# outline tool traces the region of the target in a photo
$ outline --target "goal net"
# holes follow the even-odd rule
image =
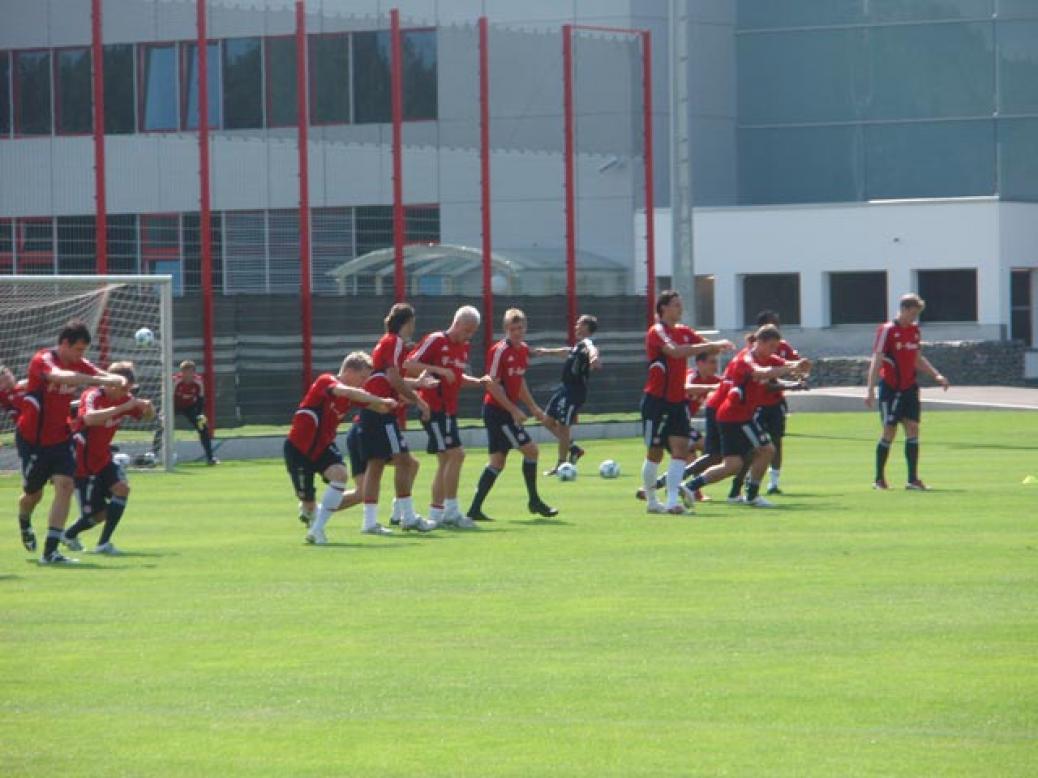
[[[139,388],[136,395],[153,401],[158,415],[151,421],[124,420],[113,443],[134,467],[173,468],[172,430],[172,288],[170,276],[0,276],[0,363],[9,367],[18,380],[24,379],[30,359],[38,349],[56,346],[59,331],[71,318],[86,321],[93,338],[86,357],[103,369],[115,361],[132,360]],[[21,467],[14,444],[13,415],[3,412],[0,424],[0,470],[17,470]],[[143,327],[151,330],[155,341],[138,343],[134,334]]]

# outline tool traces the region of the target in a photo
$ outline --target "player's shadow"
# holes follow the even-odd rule
[[[158,558],[180,556],[179,552],[156,552],[134,551],[124,551],[117,555],[117,558]]]
[[[116,570],[121,568],[115,567],[110,567],[90,562],[85,562],[81,561],[74,563],[67,563],[45,565],[34,559],[27,559],[25,562],[36,567],[43,568],[63,570]]]
[[[530,526],[572,526],[572,523],[561,519],[546,517],[537,517],[537,518],[513,520],[513,523]]]
[[[23,577],[13,574],[0,574],[0,581],[15,580],[22,578]]]

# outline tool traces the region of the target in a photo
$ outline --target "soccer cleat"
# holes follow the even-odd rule
[[[360,531],[364,534],[367,534],[379,536],[393,535],[393,531],[376,522],[375,524],[369,527],[365,527]]]
[[[545,471],[544,471],[543,475],[547,477],[552,477],[558,475],[558,464],[557,464],[550,469]]]
[[[313,545],[325,545],[327,542],[327,538],[322,528],[310,528],[305,537],[306,542]]]
[[[479,510],[471,511],[465,517],[472,521],[481,522],[491,522],[495,520],[485,514]],[[458,526],[461,526],[460,522]]]
[[[752,500],[744,500],[744,504],[750,507],[759,508],[772,508],[776,505],[762,496],[759,495]]]
[[[423,533],[431,531],[437,528],[437,522],[427,520],[417,514],[415,514],[410,517],[402,519],[401,526],[404,531],[410,531],[414,530]]]
[[[676,515],[681,516],[688,515],[692,512],[681,504],[676,504],[665,508],[665,512],[670,515]]]
[[[695,498],[697,502],[708,502],[712,501],[712,498],[704,493],[700,490],[694,490]]]
[[[40,560],[40,565],[57,565],[76,564],[79,560],[74,558],[66,557],[56,550],[48,554],[43,555]]]
[[[27,551],[34,552],[37,547],[36,537],[33,529],[30,525],[25,527],[20,527],[21,537],[22,544]]]
[[[647,501],[647,493],[644,487],[639,487],[636,492],[636,499],[643,501]]]
[[[453,526],[463,529],[472,529],[476,528],[476,524],[474,520],[468,516],[462,515],[454,522]],[[485,516],[482,520],[492,520],[486,517]]]
[[[586,452],[584,449],[578,446],[574,446],[570,448],[569,459],[570,464],[576,464],[580,458],[584,456]]]
[[[528,509],[530,513],[539,515],[543,517],[554,517],[560,512],[556,509],[549,506],[541,500],[528,502]]]
[[[649,500],[646,509],[646,514],[666,514],[667,510],[663,504],[656,500]]]
[[[459,521],[465,517],[458,509],[453,508],[445,511],[441,519],[437,523],[442,526],[448,526],[457,525]]]
[[[727,503],[732,504],[742,504],[746,502],[744,495],[738,495],[736,496],[730,496],[726,498]]]
[[[67,536],[63,533],[59,541],[72,551],[79,552],[83,551],[83,546],[76,536],[71,537]]]
[[[401,522],[401,520],[400,516],[391,516],[390,523],[391,525],[395,526],[399,526]]]
[[[889,490],[889,486],[885,479],[876,479],[873,484],[873,489],[880,490]]]
[[[916,479],[916,480],[908,482],[905,486],[906,490],[925,491],[929,491],[930,489],[927,485],[920,480]]]
[[[209,466],[214,466],[220,464],[220,460],[214,457],[215,458],[208,459],[206,463],[208,467]]]
[[[765,492],[769,495],[782,495],[783,493],[778,486],[769,486]]]
[[[679,486],[679,491],[682,502],[686,508],[692,509],[697,498],[695,492],[682,485]]]
[[[93,549],[88,553],[103,555],[116,556],[122,555],[122,552],[109,541],[98,545]]]

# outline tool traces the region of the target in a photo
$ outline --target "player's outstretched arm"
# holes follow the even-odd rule
[[[482,377],[478,378],[467,374],[462,374],[461,379],[461,385],[463,388],[480,389],[484,389],[486,385],[484,379],[489,377]]]
[[[104,409],[86,411],[81,417],[84,424],[89,427],[104,426],[108,421],[133,412],[140,409],[143,414],[145,405],[150,406],[150,402],[130,397],[119,405]]]
[[[403,366],[404,370],[408,377],[418,377],[424,372],[437,377],[449,384],[453,384],[456,379],[455,373],[448,367],[427,363],[414,358],[411,358],[404,361]]]
[[[379,413],[386,413],[394,411],[397,405],[395,400],[379,397],[359,388],[349,386],[338,382],[331,390],[334,395],[341,397],[345,397],[358,404],[363,405]]]
[[[568,354],[570,349],[566,347],[550,348],[540,347],[530,347],[530,356],[549,356],[566,357]]]

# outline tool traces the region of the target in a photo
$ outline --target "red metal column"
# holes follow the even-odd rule
[[[643,68],[643,131],[644,135],[643,146],[646,224],[647,326],[652,326],[655,320],[655,255],[653,149],[652,84],[651,59],[651,31],[641,31]]]
[[[563,41],[564,98],[564,167],[566,258],[567,330],[569,344],[575,343],[576,295],[575,263],[576,259],[574,157],[573,59],[572,54],[573,26],[567,24],[562,27]]]
[[[402,88],[402,57],[399,10],[394,8],[390,11],[391,29],[391,93],[392,127],[393,224],[394,246],[394,279],[395,301],[402,302],[406,296],[404,257],[405,230],[402,185],[402,129],[403,111]]]
[[[304,393],[311,384],[313,371],[312,356],[312,314],[310,205],[308,175],[308,103],[306,70],[307,66],[304,0],[297,0],[295,5],[296,21],[295,37],[296,49],[297,133],[299,180],[299,205],[301,308],[303,345],[303,365],[302,376]]]
[[[490,157],[488,33],[488,19],[484,16],[478,20],[479,38],[479,79],[480,125],[481,188],[482,242],[482,274],[484,341],[484,355],[489,350],[494,340],[494,323],[492,277],[491,201]]]
[[[102,0],[92,0],[91,8],[92,30],[93,122],[93,131],[95,166],[95,191],[96,271],[99,275],[108,273],[107,238],[106,184],[105,149],[103,59],[102,22]]]
[[[200,207],[201,281],[203,300],[203,346],[204,366],[205,410],[211,434],[216,431],[215,396],[215,366],[213,342],[214,312],[212,281],[212,259],[208,94],[208,54],[206,24],[206,0],[197,0],[196,6],[198,73],[198,133],[199,155]]]

